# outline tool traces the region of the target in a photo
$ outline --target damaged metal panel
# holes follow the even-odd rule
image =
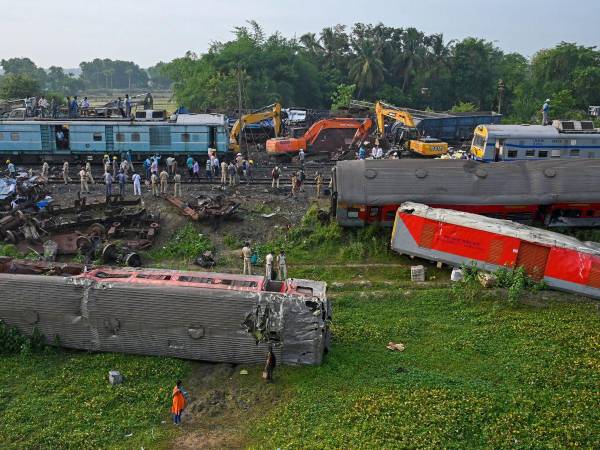
[[[278,360],[287,364],[320,364],[329,339],[330,307],[325,295],[325,283],[304,280],[288,280],[284,282],[270,282],[261,277],[224,274],[143,269],[103,269],[72,277],[0,274],[0,286],[6,294],[0,299],[0,319],[28,334],[36,325],[50,342],[57,334],[63,346],[80,349],[169,356],[206,361],[240,363],[263,363],[269,346],[273,344]]]
[[[391,160],[342,161],[336,164],[336,187],[338,203],[353,205],[399,205],[406,201],[419,202],[427,204],[455,204],[476,205],[499,204],[512,205],[535,204],[548,204],[566,202],[600,202],[600,160],[559,161],[555,160],[500,162],[492,164],[484,164],[467,160],[434,160],[403,159]]]

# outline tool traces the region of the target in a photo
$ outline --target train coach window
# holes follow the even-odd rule
[[[208,284],[215,284],[213,278],[202,277],[186,276],[179,276],[178,281],[183,282],[195,283]]]
[[[548,151],[544,150],[540,150],[539,152],[538,150],[538,157],[541,158],[546,158],[548,155]]]
[[[507,156],[509,158],[516,158],[518,155],[518,151],[516,150],[509,150]]]
[[[571,149],[570,152],[570,156],[573,157],[578,157],[580,154],[580,150],[578,149]]]
[[[11,141],[16,141],[20,140],[20,134],[17,132],[12,132],[10,136],[11,137]]]
[[[379,208],[377,207],[371,207],[369,211],[369,216],[371,217],[375,217],[379,215]]]
[[[348,208],[347,213],[347,217],[350,218],[358,218],[359,214],[359,209],[353,208]]]
[[[525,156],[528,157],[535,157],[535,150],[529,149],[525,151],[527,152],[526,153]]]
[[[183,143],[184,142],[189,142],[190,140],[190,134],[188,133],[182,133],[181,138]]]
[[[93,141],[99,142],[97,141],[102,141],[102,133],[93,133]]]
[[[136,275],[138,276],[135,277],[139,279],[160,280],[170,280],[172,276],[168,275],[158,274],[154,274],[148,273],[150,274],[142,274],[144,273]]]
[[[551,158],[560,158],[561,156],[561,150],[557,149],[558,150],[552,150],[551,153]]]
[[[117,133],[116,134],[116,141],[119,142],[123,142],[125,140],[124,135],[124,133],[119,132]]]
[[[99,271],[94,275],[98,278],[119,279],[130,278],[132,274],[126,273],[111,273]]]
[[[140,140],[140,133],[139,133],[136,132],[131,134],[131,140],[134,142],[139,142]]]

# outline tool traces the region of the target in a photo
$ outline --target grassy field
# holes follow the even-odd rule
[[[287,249],[291,277],[308,277],[327,281],[334,308],[332,348],[321,367],[278,367],[275,386],[264,386],[256,366],[244,380],[244,390],[261,399],[260,411],[240,409],[231,416],[244,425],[235,429],[237,445],[253,448],[600,448],[600,318],[598,303],[545,291],[527,294],[518,301],[508,301],[506,291],[480,290],[475,297],[449,286],[449,273],[427,264],[428,282],[421,284],[410,283],[410,260],[390,253],[384,244],[389,231],[373,229],[350,232],[319,223],[312,209],[301,225],[276,242],[259,244],[259,254],[269,249]],[[41,354],[0,357],[0,448],[153,448],[167,446],[198,430],[193,423],[176,432],[168,423],[168,394],[176,377],[190,375],[191,363],[168,359],[51,351]],[[194,231],[186,227],[159,251],[150,255],[158,265],[162,259],[183,258],[208,244],[205,237],[193,238]],[[106,380],[109,369],[120,369],[128,378],[122,386],[110,387]],[[384,348],[389,341],[405,343],[405,352],[393,352]],[[215,418],[207,414],[196,419],[209,430]],[[224,387],[240,378],[237,374],[222,381]]]

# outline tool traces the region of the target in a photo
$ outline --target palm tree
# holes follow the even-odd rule
[[[405,30],[402,39],[402,52],[399,56],[399,66],[400,64],[403,79],[402,86],[402,92],[405,93],[410,83],[423,61],[425,54],[424,37],[423,33],[414,28],[409,28]]]
[[[384,80],[384,65],[380,57],[380,50],[372,40],[364,40],[356,45],[356,54],[350,65],[350,76],[359,88],[357,96],[360,97],[364,89],[372,89]]]
[[[305,47],[308,52],[315,54],[321,54],[324,50],[320,43],[315,33],[307,33],[302,35],[299,40],[301,44]]]

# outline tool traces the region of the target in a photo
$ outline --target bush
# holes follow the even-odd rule
[[[148,256],[152,259],[183,259],[188,260],[196,258],[204,252],[208,250],[212,250],[213,246],[209,239],[195,229],[193,225],[188,224],[177,231],[175,235],[166,245],[159,249],[148,252]]]
[[[14,245],[10,244],[5,244],[7,245],[1,245],[0,248],[0,256],[13,257],[19,257],[20,255],[19,251],[17,249]]]
[[[41,333],[37,327],[33,328],[31,336],[25,336],[15,327],[10,327],[0,320],[0,355],[23,354],[30,354],[36,351],[40,351],[46,347],[45,338]]]

